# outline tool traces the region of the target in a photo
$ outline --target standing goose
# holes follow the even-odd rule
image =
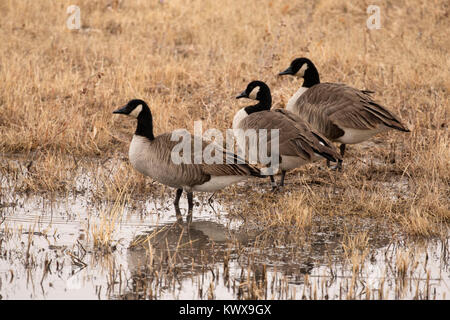
[[[193,205],[193,191],[210,192],[215,192],[229,185],[246,179],[252,176],[261,176],[258,169],[242,161],[241,164],[235,164],[238,156],[221,148],[223,159],[223,164],[216,164],[194,163],[194,152],[191,152],[191,159],[190,164],[185,163],[175,164],[172,160],[171,154],[173,149],[180,142],[171,140],[172,133],[164,133],[155,137],[153,133],[153,124],[151,112],[147,104],[142,100],[135,99],[128,102],[125,106],[114,111],[115,114],[123,114],[137,119],[137,127],[129,148],[129,158],[132,165],[139,172],[165,185],[177,189],[174,203],[178,220],[182,219],[179,207],[179,201],[183,191],[187,191],[188,207],[188,220],[191,220]],[[209,143],[202,139],[199,143],[202,152]],[[194,144],[194,139],[201,139],[195,136],[191,141],[191,148]]]
[[[253,99],[259,101],[256,105],[245,107],[239,110],[235,115],[233,121],[233,129],[253,130],[266,129],[268,132],[268,137],[271,129],[279,129],[279,152],[281,175],[280,186],[284,186],[284,180],[286,172],[322,157],[330,161],[335,162],[341,158],[334,145],[315,130],[304,120],[288,111],[281,109],[271,110],[272,99],[269,87],[264,82],[258,81],[251,81],[245,90],[236,99],[245,98]],[[272,190],[276,190],[276,185],[273,175],[270,175]]]
[[[341,143],[340,148],[341,154],[343,158],[346,144],[355,144],[367,140],[376,134],[393,128],[405,132],[411,131],[391,111],[375,102],[370,95],[372,91],[355,89],[344,84],[332,83],[320,83],[319,73],[313,63],[308,58],[296,58],[288,68],[278,75],[294,75],[305,78],[303,84],[287,103],[286,109],[300,116],[330,140]],[[342,167],[342,159],[338,164],[337,169]]]

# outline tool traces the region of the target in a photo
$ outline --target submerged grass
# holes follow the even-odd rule
[[[129,196],[127,192],[128,183],[122,186],[119,193],[110,210],[101,210],[97,221],[91,222],[91,235],[94,248],[107,253],[113,251],[118,239],[115,236],[117,226],[119,225],[124,213],[125,204],[129,201]]]

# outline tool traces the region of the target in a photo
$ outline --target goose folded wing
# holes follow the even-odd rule
[[[307,110],[318,110],[334,124],[339,127],[366,130],[371,130],[376,128],[381,124],[403,130],[407,130],[397,117],[384,107],[374,102],[370,95],[372,92],[365,90],[359,90],[348,86],[344,84],[330,83],[321,83],[306,91],[299,99],[297,103]],[[314,113],[319,111],[310,111]]]

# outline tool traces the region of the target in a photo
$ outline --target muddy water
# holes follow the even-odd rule
[[[193,221],[189,224],[177,222],[171,198],[150,198],[139,201],[129,200],[119,207],[114,202],[95,200],[87,191],[94,178],[88,173],[80,173],[78,177],[76,189],[64,196],[30,195],[8,192],[12,185],[3,178],[0,207],[0,299],[449,299],[450,293],[449,240],[445,239],[418,242],[391,240],[388,234],[381,235],[362,256],[344,258],[339,231],[330,223],[315,232],[302,248],[291,247],[260,240],[265,230],[249,229],[241,220],[228,218],[227,211],[230,205],[219,199],[209,206],[205,198],[197,198]],[[93,245],[98,234],[108,241],[106,246]],[[371,229],[370,221],[361,221],[362,228]],[[186,209],[187,203],[183,196],[180,206]]]
[[[307,256],[288,257],[289,248],[277,247],[254,247],[254,240],[258,233],[242,229],[239,221],[228,221],[224,208],[218,205],[198,207],[191,225],[177,223],[170,202],[164,203],[144,202],[145,213],[140,209],[131,209],[125,205],[112,235],[110,253],[92,247],[93,226],[102,222],[99,212],[106,211],[108,203],[93,205],[86,197],[75,197],[47,199],[43,196],[31,196],[10,204],[3,202],[2,209],[3,222],[0,227],[0,294],[2,299],[223,299],[250,298],[281,299],[342,299],[346,298],[397,299],[447,299],[450,295],[450,273],[448,261],[448,242],[432,241],[413,246],[405,243],[389,244],[372,250],[356,272],[353,264],[333,257],[333,246],[328,236],[319,234]],[[404,259],[404,273],[399,266],[398,259]]]

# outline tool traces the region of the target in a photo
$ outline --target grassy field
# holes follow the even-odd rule
[[[3,179],[0,196],[12,192],[20,194],[62,194],[76,189],[75,171],[81,169],[94,172],[93,199],[120,200],[120,207],[132,204],[133,200],[160,196],[171,191],[142,177],[127,163],[127,150],[135,125],[134,121],[112,115],[112,111],[133,98],[145,99],[152,110],[156,134],[180,128],[193,129],[194,120],[203,120],[203,128],[229,129],[234,114],[245,102],[233,98],[252,80],[264,80],[271,88],[275,107],[283,107],[301,84],[296,78],[276,77],[296,57],[306,56],[316,64],[323,82],[342,82],[354,87],[376,91],[375,99],[399,115],[411,129],[411,133],[391,132],[379,135],[367,142],[347,148],[343,172],[329,171],[322,162],[305,166],[288,175],[285,191],[274,195],[254,190],[269,189],[268,181],[252,180],[244,186],[233,186],[215,197],[229,209],[229,214],[242,219],[247,228],[265,230],[259,240],[300,245],[326,225],[329,230],[339,230],[344,256],[351,260],[380,236],[392,239],[402,237],[447,238],[450,219],[450,136],[448,131],[450,110],[449,2],[444,0],[426,1],[302,1],[290,2],[269,0],[245,2],[235,0],[215,1],[183,1],[179,0],[151,1],[7,1],[0,2],[0,152],[3,158],[0,169]],[[369,30],[366,25],[369,14],[365,11],[371,3],[381,7],[381,29]],[[66,27],[67,9],[72,4],[80,6],[81,30],[70,30]],[[96,244],[103,243],[111,231],[112,225],[104,228],[107,234],[94,237]],[[121,164],[108,171],[102,164],[115,159]],[[13,160],[18,157],[23,165],[18,167]]]

